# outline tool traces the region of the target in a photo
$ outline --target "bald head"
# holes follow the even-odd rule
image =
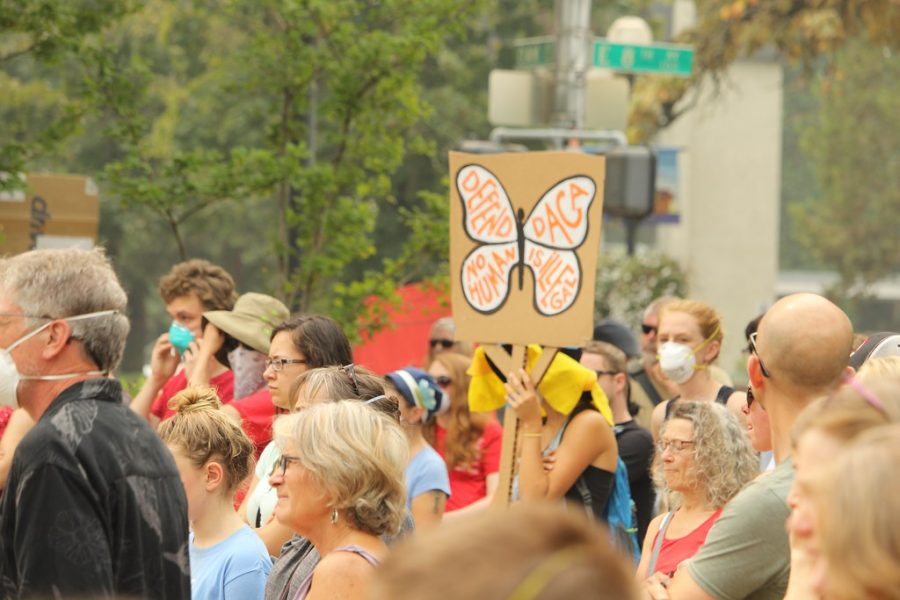
[[[848,365],[853,339],[852,325],[846,314],[837,306],[822,296],[804,293],[791,295],[779,300],[765,314],[758,328],[757,348],[761,359],[772,376],[773,381],[810,395],[825,391],[837,382]]]

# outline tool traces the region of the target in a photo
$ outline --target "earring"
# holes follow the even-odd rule
[[[330,520],[332,524],[336,524],[338,519],[338,513],[336,509],[337,508],[333,508],[331,513],[331,517]]]

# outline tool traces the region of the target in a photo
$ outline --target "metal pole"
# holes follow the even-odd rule
[[[613,145],[622,146],[627,145],[627,138],[623,132],[612,130],[601,131],[559,128],[509,128],[499,127],[492,130],[489,138],[491,142],[498,143],[514,140],[551,140],[561,147],[565,140],[572,139],[607,142]]]
[[[588,65],[588,57],[591,44],[590,20],[591,6],[590,0],[556,0],[556,57],[554,119],[554,125],[558,127],[582,129],[584,120],[585,75]]]

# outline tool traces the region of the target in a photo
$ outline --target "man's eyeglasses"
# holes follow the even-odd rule
[[[452,384],[452,378],[445,375],[437,376],[436,375],[435,380],[438,385],[442,387],[446,387]]]
[[[281,372],[284,368],[285,365],[292,364],[305,364],[308,362],[304,359],[296,359],[276,358],[272,359],[270,358],[265,361],[266,368],[270,368],[276,372]]]
[[[594,371],[598,377],[606,375],[610,376],[614,376],[618,374],[619,373],[618,371],[610,370],[596,370]]]
[[[757,356],[758,362],[759,360],[760,369],[764,377],[770,377],[770,373],[763,363],[757,349],[757,344],[756,339],[757,335],[756,331],[749,336],[750,351]]]
[[[658,329],[657,326],[650,325],[646,323],[641,323],[641,330],[643,334],[648,335],[652,333],[656,333]]]
[[[690,446],[694,445],[694,440],[680,440],[676,439],[670,440],[664,440],[660,439],[656,444],[657,451],[661,454],[667,449],[670,448],[675,452],[680,452]]]
[[[272,474],[278,474],[282,477],[284,477],[286,473],[286,470],[290,463],[300,461],[299,457],[283,454],[276,463]]]
[[[430,339],[429,342],[431,348],[433,349],[439,346],[445,349],[451,349],[455,343],[453,340],[445,339]]]

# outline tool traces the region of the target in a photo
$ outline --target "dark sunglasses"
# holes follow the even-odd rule
[[[445,375],[437,376],[436,375],[435,380],[438,385],[442,387],[446,387],[452,384],[452,378]]]
[[[770,378],[770,374],[763,362],[758,352],[756,340],[757,335],[756,331],[749,336],[749,341],[750,351],[757,356],[761,371],[764,377]]]
[[[657,327],[642,322],[641,326],[641,330],[644,334],[648,335],[652,333],[656,333],[657,331]]]
[[[453,340],[443,339],[431,339],[429,342],[431,348],[436,348],[438,345],[445,349],[451,349],[455,343]]]

